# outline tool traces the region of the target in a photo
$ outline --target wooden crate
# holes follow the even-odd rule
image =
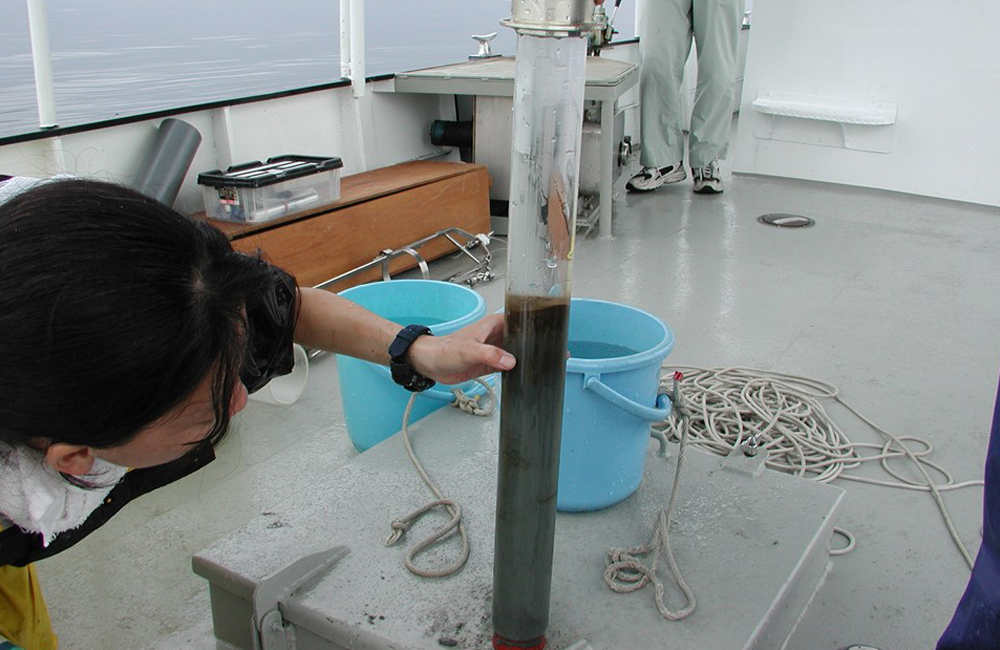
[[[445,228],[458,227],[473,234],[489,232],[490,227],[489,204],[489,177],[485,166],[476,164],[423,161],[413,161],[342,178],[341,199],[336,203],[292,216],[260,224],[241,224],[209,220],[231,238],[234,248],[246,252],[262,251],[268,260],[294,274],[301,286],[313,286],[372,261],[382,250],[400,248]],[[458,250],[450,241],[440,238],[424,245],[418,252],[428,261]],[[329,287],[336,291],[381,277],[380,269],[373,269]],[[416,265],[410,256],[402,256],[393,261],[392,272],[396,273]]]

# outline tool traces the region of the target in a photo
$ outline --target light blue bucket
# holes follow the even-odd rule
[[[569,352],[565,389],[557,509],[563,511],[592,511],[615,504],[630,496],[638,487],[642,479],[652,423],[666,419],[671,409],[669,396],[659,392],[660,365],[673,348],[674,336],[669,327],[656,317],[633,307],[605,301],[575,298],[571,302],[569,330]]]
[[[428,280],[393,280],[360,285],[342,291],[338,294],[399,325],[420,324],[430,327],[435,336],[449,334],[480,319],[485,313],[485,302],[479,294],[467,287],[447,282]],[[337,365],[343,409],[350,439],[358,451],[363,451],[400,431],[405,407],[412,393],[394,383],[387,367],[343,355],[337,355]],[[472,381],[453,386],[439,384],[419,394],[414,404],[410,419],[412,423],[454,400],[451,388],[461,388],[468,396],[486,392],[480,384]]]

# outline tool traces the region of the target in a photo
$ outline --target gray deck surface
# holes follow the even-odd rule
[[[963,480],[981,477],[1000,360],[1000,291],[1000,210],[878,191],[778,179],[726,175],[727,191],[717,198],[693,195],[688,181],[644,196],[617,194],[614,240],[579,241],[573,294],[633,304],[669,322],[677,338],[671,362],[700,366],[751,366],[809,375],[838,385],[847,400],[894,433],[924,436],[935,444],[934,459]],[[340,411],[334,357],[326,356],[313,363],[309,386],[299,403],[289,408],[252,403],[240,417],[241,429],[222,447],[219,460],[204,471],[139,500],[77,548],[38,565],[56,627],[65,648],[212,648],[206,581],[191,572],[191,556],[253,520],[324,484],[353,456]],[[928,494],[837,481],[847,491],[840,522],[859,538],[856,551],[833,559],[833,570],[789,645],[789,650],[826,650],[861,641],[889,650],[930,649],[947,623],[968,578],[968,569],[955,549]],[[980,539],[982,492],[976,488],[947,493],[945,498],[965,543],[975,551]],[[816,227],[795,231],[760,225],[755,217],[766,212],[797,212],[817,219]],[[852,440],[877,442],[877,435],[840,408],[829,409]],[[503,306],[503,251],[497,255],[498,281],[478,287],[492,310]],[[295,435],[298,417],[327,423],[308,435]],[[294,466],[298,458],[303,471],[276,473],[269,468]],[[729,586],[721,583],[701,590],[703,599]],[[676,648],[668,625],[660,647]],[[878,466],[856,472],[884,479]],[[331,459],[318,469],[308,462],[319,455]]]

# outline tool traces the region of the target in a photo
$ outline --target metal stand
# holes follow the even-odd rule
[[[454,244],[457,250],[471,259],[475,264],[470,270],[452,275],[445,281],[467,284],[471,287],[480,282],[493,280],[495,275],[490,266],[493,255],[489,249],[491,233],[473,235],[458,227],[450,227],[397,249],[384,249],[372,261],[318,284],[314,288],[324,289],[371,269],[381,267],[384,281],[390,280],[390,264],[393,259],[403,256],[411,256],[416,262],[424,279],[429,279],[429,268],[426,261],[416,250],[441,236]],[[484,251],[482,257],[477,257],[471,252],[480,246]],[[454,235],[464,238],[466,243],[459,242]]]
[[[599,233],[602,238],[610,238],[612,234],[612,205],[615,155],[614,126],[617,99],[639,82],[638,65],[599,57],[589,57],[587,63],[587,76],[584,99],[601,103],[598,120],[601,129],[600,158],[599,203],[596,207]],[[397,74],[392,86],[395,92],[464,95],[483,97],[513,97],[515,57],[503,56]],[[489,165],[495,185],[502,186],[505,180],[501,171],[507,169],[510,160],[509,143],[497,143],[495,158],[490,152],[477,152],[477,161]]]

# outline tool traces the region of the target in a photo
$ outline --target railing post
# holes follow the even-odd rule
[[[40,128],[47,129],[57,126],[53,85],[52,67],[47,24],[44,0],[27,0],[31,43],[32,47],[33,63]]]
[[[349,0],[350,6],[350,14],[349,18],[350,30],[350,78],[352,82],[353,93],[355,97],[362,97],[366,95],[365,80],[365,23],[364,0]]]
[[[352,69],[351,62],[351,0],[340,0],[340,49],[341,77],[346,78],[350,78]]]

